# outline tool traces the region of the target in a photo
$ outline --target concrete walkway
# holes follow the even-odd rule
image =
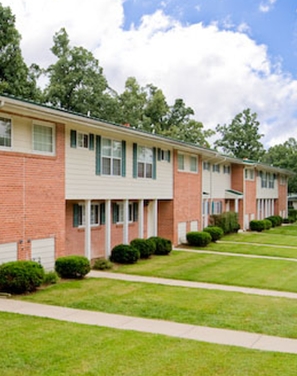
[[[114,328],[124,330],[132,330],[181,338],[219,344],[237,346],[252,349],[297,354],[297,339],[283,338],[233,330],[211,328],[187,324],[176,323],[162,320],[146,319],[121,315],[67,308],[27,302],[10,299],[0,299],[0,311],[54,319],[58,320],[98,326]],[[211,289],[238,292],[249,294],[283,297],[293,299],[297,299],[297,294],[293,293],[239,287],[168,279],[95,271],[91,271],[87,276],[93,278],[106,278],[136,282],[148,283],[204,289]]]
[[[172,286],[193,288],[225,291],[256,295],[276,297],[280,297],[292,299],[297,299],[297,293],[283,291],[269,290],[236,286],[197,282],[181,280],[168,279],[164,278],[150,277],[136,275],[132,275],[117,273],[107,272],[103,272],[92,270],[86,277],[99,278],[104,278],[134,282],[150,283],[155,284],[167,285]]]
[[[251,349],[297,354],[297,340],[264,335],[239,331],[212,328],[171,322],[160,320],[146,319],[114,314],[110,314],[99,312],[94,312],[82,310],[27,302],[10,299],[0,299],[0,311],[53,319],[58,320],[76,323],[106,327],[124,330],[132,330],[142,332],[165,335],[173,337],[188,339],[224,345],[229,345],[242,347]]]

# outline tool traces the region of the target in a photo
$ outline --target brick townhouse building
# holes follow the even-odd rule
[[[109,256],[112,248],[118,243],[128,243],[136,237],[145,238],[157,235],[171,239],[174,245],[184,242],[187,231],[200,230],[209,224],[209,215],[229,211],[237,211],[241,228],[248,229],[249,220],[275,214],[287,217],[287,179],[291,172],[265,165],[224,156],[215,151],[140,131],[129,127],[110,123],[82,115],[6,96],[0,96],[0,263],[20,259],[32,259],[40,261],[47,269],[52,269],[56,257],[72,254],[86,255],[90,259]]]

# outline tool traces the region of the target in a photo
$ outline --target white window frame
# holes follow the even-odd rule
[[[169,159],[170,151],[171,150],[165,150],[161,149],[161,150],[160,154],[161,153],[160,157],[161,161],[166,162],[170,162],[170,157]]]
[[[153,155],[153,148],[139,145],[137,147],[137,177],[140,178],[145,178],[152,179],[153,177],[153,160],[154,156]],[[143,168],[139,167],[143,165]]]
[[[220,164],[213,164],[212,169],[213,173],[214,172],[220,173]]]
[[[180,171],[184,171],[185,169],[185,155],[181,153],[178,153],[177,160],[178,158],[178,170]]]
[[[102,175],[111,176],[122,176],[122,142],[117,140],[107,138],[103,138],[102,141],[101,165],[101,167]],[[104,154],[105,147],[104,142],[107,142],[106,141],[110,142],[110,155],[106,154]],[[114,154],[114,145],[118,143],[120,147],[120,151],[119,156]],[[109,174],[105,169],[104,164],[104,160],[108,160],[110,161],[109,168]],[[116,168],[115,161],[119,164],[119,168],[117,171]]]
[[[230,165],[224,165],[223,168],[223,173],[226,174],[230,174],[231,170],[231,169]]]
[[[121,202],[116,202],[116,204],[118,208],[118,219],[116,222],[116,224],[123,224],[124,222],[124,202],[120,201]],[[133,223],[135,219],[134,216],[133,204],[131,201],[128,206],[128,221],[129,223]]]
[[[100,203],[98,202],[93,202],[95,203],[91,203],[90,220],[91,227],[95,227],[100,225]],[[78,205],[79,209],[78,220],[78,227],[85,227],[85,204],[83,203],[79,203]],[[97,210],[97,214],[96,213]]]
[[[198,157],[194,155],[190,155],[190,172],[194,173],[198,173]]]
[[[32,125],[32,148],[33,152],[39,154],[54,155],[55,153],[55,131],[56,129],[54,124],[47,123],[41,122],[34,122]],[[52,132],[51,133],[51,151],[45,150],[40,150],[40,149],[36,147],[36,142],[35,138],[36,134],[36,127],[50,128]]]
[[[249,168],[245,168],[245,180],[248,180],[253,181],[255,176],[254,171],[253,169]]]
[[[84,132],[77,131],[77,147],[81,149],[89,149],[89,142],[90,142],[89,138],[89,134]]]
[[[203,170],[210,171],[210,162],[205,162],[204,160],[203,165]]]
[[[12,119],[7,117],[3,117],[1,114],[0,119],[0,124],[2,121],[5,122],[10,123],[10,137],[7,137],[3,136],[3,141],[4,139],[3,145],[0,144],[0,149],[2,149],[2,148],[7,150],[12,148],[12,134],[13,132]],[[7,142],[8,140],[9,145],[5,145]],[[0,141],[2,137],[0,135]]]

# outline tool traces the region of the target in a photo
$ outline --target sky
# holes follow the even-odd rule
[[[68,34],[72,46],[82,46],[91,51],[99,61],[109,85],[119,93],[123,92],[126,78],[134,76],[140,85],[152,84],[163,90],[169,105],[173,105],[175,99],[182,98],[195,112],[195,119],[203,123],[205,129],[214,129],[219,124],[229,124],[237,114],[248,108],[255,112],[260,123],[260,133],[264,135],[261,141],[266,148],[285,142],[290,137],[297,138],[297,3],[292,0],[88,0],[0,0],[2,6],[9,6],[16,17],[16,27],[22,36],[21,46],[23,55],[27,64],[36,63],[44,68],[55,62],[55,57],[51,52],[54,34],[64,27]]]

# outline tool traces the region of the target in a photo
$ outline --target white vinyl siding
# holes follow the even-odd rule
[[[15,242],[11,243],[0,244],[0,264],[12,261],[16,261],[17,259],[17,243]]]
[[[46,271],[54,270],[55,258],[55,239],[53,238],[43,238],[45,239],[32,240],[31,247],[32,251],[31,252],[31,259],[34,261],[38,262],[43,266]]]

